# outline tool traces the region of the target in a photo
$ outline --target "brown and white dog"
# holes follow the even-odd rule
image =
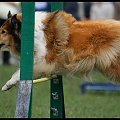
[[[59,11],[55,12],[35,12],[35,21],[34,52],[34,78],[38,78],[42,72],[46,74],[46,75],[51,74],[64,74],[62,73],[69,74],[79,73],[85,77],[87,77],[91,71],[95,68],[97,69],[111,79],[120,82],[120,21],[111,20],[77,21],[72,15],[67,13],[63,11]],[[16,14],[12,16],[9,11],[8,18],[5,22],[0,29],[0,50],[8,50],[15,54],[18,58],[20,57],[21,35],[21,30],[22,14],[20,13]],[[19,81],[20,77],[20,69],[14,73],[12,77],[2,88],[3,91],[9,89]]]

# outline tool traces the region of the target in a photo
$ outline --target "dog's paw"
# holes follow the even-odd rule
[[[10,87],[11,89],[13,85],[11,85],[5,84],[2,88],[1,90],[4,91],[6,91],[10,89]]]

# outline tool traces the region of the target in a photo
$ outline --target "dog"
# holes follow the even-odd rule
[[[39,78],[41,74],[49,75],[54,74],[67,74],[71,75],[80,74],[85,78],[89,77],[90,73],[95,69],[96,69],[112,80],[120,82],[120,22],[112,19],[108,20],[85,20],[79,21],[74,18],[71,14],[64,11],[46,12],[35,12],[35,19],[34,42],[34,79]],[[9,50],[13,54],[20,60],[21,42],[21,31],[22,17],[22,13],[12,15],[9,10],[8,18],[5,22],[0,29],[0,51]],[[20,80],[20,67],[12,76],[10,80],[2,87],[2,91],[5,91],[11,88]]]

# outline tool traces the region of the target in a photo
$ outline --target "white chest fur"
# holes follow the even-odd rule
[[[35,53],[34,58],[34,68],[35,74],[38,74],[42,72],[49,73],[53,71],[55,67],[55,64],[50,64],[46,63],[45,57],[48,51],[47,52],[46,44],[46,40],[44,35],[44,31],[43,30],[45,26],[44,25],[42,22],[42,20],[43,20],[47,17],[47,13],[45,12],[36,12],[35,15],[35,28],[34,37],[35,35],[34,39],[35,37],[34,42],[34,49]]]

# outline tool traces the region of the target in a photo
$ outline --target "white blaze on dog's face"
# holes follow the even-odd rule
[[[12,15],[9,11],[8,16],[8,18],[2,26],[1,25],[0,32],[0,50],[3,51],[7,50],[13,52],[18,55],[19,55],[20,51],[20,36],[21,26],[21,22],[22,21],[18,20],[17,15],[12,16]]]

